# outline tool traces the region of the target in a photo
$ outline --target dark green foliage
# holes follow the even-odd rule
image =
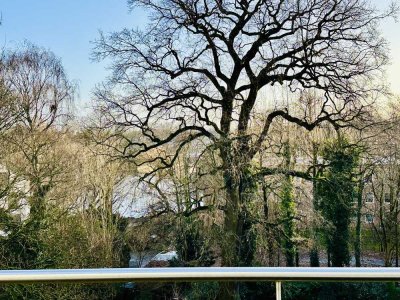
[[[219,286],[218,282],[200,282],[198,283],[191,283],[190,286],[185,295],[185,299],[190,300],[200,300],[207,299],[211,300],[216,298],[218,294]]]
[[[283,299],[290,300],[379,300],[390,299],[389,296],[392,292],[390,286],[386,283],[312,283],[300,282],[292,283],[288,282],[283,284],[282,288],[283,290]]]
[[[2,218],[3,228],[7,228],[8,235],[0,237],[0,256],[4,259],[0,261],[2,269],[35,269],[58,268],[83,268],[106,267],[120,267],[119,263],[123,261],[122,255],[129,257],[129,253],[123,252],[124,246],[117,234],[114,244],[115,250],[115,260],[105,259],[105,249],[98,247],[93,250],[90,238],[82,223],[82,219],[79,215],[64,217],[61,223],[51,219],[47,228],[42,227],[40,231],[35,231],[37,225],[31,226],[30,220],[14,222],[12,218]],[[13,284],[0,287],[0,299],[97,299],[114,296],[121,287],[121,284],[35,284],[19,285]],[[127,223],[115,216],[114,221],[118,223],[118,230],[124,230]],[[98,230],[101,226],[92,226],[91,230]]]
[[[126,297],[127,298],[123,298],[122,295],[117,298],[123,300],[127,299],[144,300],[157,300],[174,299],[174,291],[179,291],[180,289],[179,284],[167,283],[161,283],[153,282],[151,283],[139,283],[135,284],[135,289],[130,293],[133,293],[133,297],[129,297],[129,293],[125,293]]]
[[[47,260],[41,261],[44,258],[39,255],[43,252],[44,245],[43,243],[36,233],[31,231],[29,227],[25,226],[21,226],[17,231],[10,232],[8,236],[0,240],[2,244],[1,248],[2,256],[8,258],[4,262],[7,268],[14,269],[23,269],[42,268],[51,267],[52,263]]]
[[[319,256],[318,249],[313,248],[312,250],[311,248],[310,255],[310,266],[313,267],[319,267],[320,265],[319,260]]]
[[[293,267],[295,264],[296,247],[293,241],[295,228],[294,220],[295,214],[295,207],[293,189],[293,184],[291,176],[286,175],[282,185],[280,196],[281,200],[281,209],[283,225],[283,231],[284,235],[283,240],[283,248],[286,259],[286,265],[289,267]],[[291,164],[291,156],[290,147],[288,142],[285,142],[285,148],[284,155],[286,168],[289,169]]]
[[[350,144],[344,137],[339,137],[331,142],[327,143],[322,152],[323,160],[329,163],[328,167],[324,169],[317,183],[317,209],[319,209],[326,223],[324,227],[324,233],[326,246],[331,255],[332,266],[339,267],[344,266],[349,264],[350,257],[349,248],[349,236],[350,238],[349,226],[353,212],[353,200],[357,193],[354,173],[359,161],[359,148]]]
[[[36,283],[37,284],[9,284],[0,286],[0,300],[9,300],[13,299],[18,300],[24,299],[29,300],[54,299],[73,300],[83,299],[94,300],[107,298],[108,299],[113,299],[114,295],[116,295],[116,291],[121,290],[121,284],[117,283],[75,283],[40,284]]]
[[[283,221],[283,230],[284,234],[283,241],[283,246],[286,259],[286,266],[290,267],[294,266],[295,252],[295,245],[293,241],[294,233],[294,220],[295,213],[293,197],[293,186],[290,178],[287,178],[284,184],[282,193],[281,198],[281,206]]]
[[[208,242],[202,230],[198,220],[188,217],[182,217],[180,221],[180,226],[178,233],[176,237],[176,248],[181,265],[186,266],[211,266],[214,262],[214,258],[208,244]]]
[[[239,248],[238,255],[239,253],[239,266],[251,266],[253,262],[254,257],[256,248],[256,242],[257,236],[253,229],[253,223],[249,215],[250,213],[245,210],[241,212],[239,220],[242,226],[242,234],[240,235]]]
[[[388,295],[388,299],[391,300],[399,299],[400,297],[400,286],[399,288],[398,283],[393,282],[389,282],[388,284],[387,282]]]
[[[275,283],[273,282],[266,282],[260,281],[258,282],[242,282],[238,284],[240,299],[253,300],[263,299],[264,300],[272,300],[276,299],[275,294]]]
[[[40,237],[40,231],[38,231],[37,224],[30,219],[23,223],[13,219],[11,215],[4,213],[0,221],[0,228],[8,234],[5,236],[0,236],[0,255],[4,258],[1,262],[1,267],[8,269],[24,269],[49,268],[54,266],[53,260],[46,258],[43,254],[45,245]]]
[[[240,180],[240,187],[239,189],[241,198],[240,201],[244,206],[239,214],[239,227],[241,228],[241,232],[239,232],[239,240],[237,252],[239,257],[239,266],[251,266],[253,262],[256,249],[256,242],[257,236],[253,229],[254,221],[248,207],[253,200],[258,187],[251,168],[244,168]]]

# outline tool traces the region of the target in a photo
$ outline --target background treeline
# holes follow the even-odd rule
[[[355,0],[287,1],[138,1],[129,1],[130,6],[138,5],[152,13],[145,30],[125,30],[100,37],[96,42],[93,58],[110,60],[113,72],[109,79],[95,89],[92,113],[84,118],[74,116],[75,85],[68,79],[59,59],[49,51],[27,43],[16,49],[3,51],[0,63],[0,269],[127,267],[131,253],[139,266],[160,251],[175,250],[179,256],[169,262],[169,266],[357,266],[370,265],[399,266],[399,203],[400,192],[399,145],[400,120],[398,98],[391,94],[382,74],[388,62],[388,46],[377,29],[381,20],[398,14],[395,4],[383,12],[376,11],[368,2]],[[7,299],[99,299],[129,296],[140,298],[215,299],[270,299],[275,293],[270,283],[222,283],[198,284],[68,285],[5,285],[0,287],[0,297]],[[286,299],[385,299],[398,296],[394,284],[292,284],[284,286]]]

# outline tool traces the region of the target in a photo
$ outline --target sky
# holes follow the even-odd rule
[[[106,63],[93,62],[90,57],[93,47],[93,41],[99,37],[99,29],[106,33],[120,30],[125,27],[130,28],[138,27],[146,23],[146,18],[143,13],[129,12],[126,0],[0,0],[0,10],[2,17],[2,24],[0,28],[0,47],[12,48],[18,46],[25,40],[50,50],[61,59],[64,67],[70,79],[76,81],[79,87],[79,96],[76,106],[80,112],[85,111],[85,107],[89,105],[90,94],[96,84],[104,80],[109,73]]]
[[[56,56],[60,57],[63,65],[70,79],[76,81],[79,86],[79,97],[76,105],[79,113],[86,112],[91,96],[91,92],[97,83],[102,82],[110,72],[105,62],[93,62],[90,58],[93,47],[93,41],[99,37],[99,30],[106,33],[120,30],[124,28],[142,27],[146,22],[146,15],[140,10],[129,11],[126,0],[0,0],[0,10],[2,18],[2,24],[0,28],[0,47],[12,48],[19,45],[25,40],[46,48],[54,52]],[[389,41],[391,50],[391,64],[387,70],[387,78],[391,85],[394,92],[400,94],[400,23],[390,19],[382,23],[381,30],[384,37]],[[378,8],[391,2],[387,0],[374,0]]]

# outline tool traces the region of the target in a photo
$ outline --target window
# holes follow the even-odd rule
[[[365,217],[366,222],[369,223],[373,223],[373,215],[371,214],[366,214]]]
[[[386,203],[390,203],[391,201],[390,193],[385,193],[384,196],[384,202]]]
[[[367,203],[373,203],[374,201],[374,196],[372,192],[368,192],[367,194],[366,192],[366,196],[365,201]]]

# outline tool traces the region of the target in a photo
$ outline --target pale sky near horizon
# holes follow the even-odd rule
[[[39,46],[49,49],[54,52],[56,56],[60,57],[70,79],[78,82],[80,95],[76,105],[81,114],[89,103],[91,92],[97,83],[105,79],[109,72],[106,68],[106,64],[91,61],[90,57],[93,46],[92,41],[99,37],[99,30],[106,32],[118,31],[124,28],[140,27],[146,23],[146,16],[142,11],[136,10],[129,12],[126,0],[35,0],[0,0],[0,10],[2,17],[2,24],[0,28],[0,47],[12,48],[27,40]],[[384,37],[389,41],[391,50],[391,64],[387,70],[387,77],[395,93],[400,94],[400,22],[396,22],[392,19],[388,19],[381,25],[381,31]],[[389,0],[373,0],[378,8],[385,7],[392,1]]]

